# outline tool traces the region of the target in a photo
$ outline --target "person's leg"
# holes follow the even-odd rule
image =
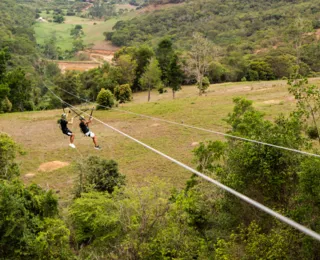
[[[70,137],[70,143],[72,144],[74,140],[75,136],[72,132],[72,135]]]
[[[98,146],[97,141],[97,139],[95,135],[92,139],[95,146]]]

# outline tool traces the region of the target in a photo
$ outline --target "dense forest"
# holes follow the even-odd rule
[[[320,72],[320,66],[317,57],[319,53],[319,43],[314,32],[319,28],[320,10],[318,1],[234,1],[208,0],[204,1],[189,1],[182,5],[178,5],[168,9],[161,10],[142,16],[137,17],[129,21],[119,21],[114,27],[114,31],[107,34],[107,39],[119,46],[124,46],[142,43],[149,43],[153,44],[166,35],[171,38],[178,49],[189,50],[192,44],[192,33],[199,32],[221,49],[212,66],[212,71],[216,71],[215,75],[209,75],[210,82],[229,81],[239,81],[243,79],[260,79],[256,75],[250,78],[246,74],[246,68],[251,67],[265,66],[265,70],[271,70],[271,75],[262,79],[269,79],[287,77],[291,74],[297,50],[296,35],[299,31],[303,34],[301,48],[302,74],[308,75],[313,72]]]

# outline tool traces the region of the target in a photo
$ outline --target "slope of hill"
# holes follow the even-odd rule
[[[221,45],[240,44],[243,49],[255,47],[271,46],[269,45],[278,41],[283,33],[285,28],[298,16],[308,19],[313,23],[314,28],[319,27],[320,9],[319,7],[320,1],[291,1],[281,0],[273,1],[251,0],[247,1],[235,0],[231,1],[215,0],[199,1],[191,1],[182,5],[174,6],[169,10],[160,10],[154,13],[133,19],[129,21],[119,23],[115,28],[116,31],[112,38],[115,43],[119,45],[127,45],[134,42],[139,42],[162,36],[169,35],[181,44],[188,40],[194,31],[199,31],[203,33],[210,39],[216,43]],[[251,43],[251,47],[247,45]]]
[[[36,55],[36,45],[32,25],[34,21],[35,13],[32,9],[18,5],[17,5],[15,0],[5,0],[0,2],[0,49],[4,47],[8,47],[12,57],[11,61],[11,66],[21,66],[27,69],[30,69],[30,65],[35,61]],[[21,15],[23,12],[23,16]]]
[[[196,1],[192,0],[166,9],[159,10],[136,17],[128,21],[120,21],[113,27],[113,31],[106,33],[108,39],[112,41],[114,45],[122,46],[137,45],[145,42],[152,45],[156,45],[162,37],[169,37],[174,41],[176,48],[185,51],[190,49],[192,44],[192,36],[194,32],[199,32],[219,47],[220,51],[213,69],[220,75],[209,76],[211,82],[248,80],[247,68],[261,66],[268,70],[272,70],[275,78],[289,77],[292,73],[298,53],[296,41],[300,36],[299,55],[301,60],[300,73],[306,75],[320,72],[320,61],[316,58],[320,53],[319,41],[316,37],[316,31],[320,26],[320,0],[291,1],[283,0],[272,1],[234,0],[230,1],[218,0],[204,0]]]

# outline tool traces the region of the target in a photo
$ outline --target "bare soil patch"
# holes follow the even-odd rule
[[[169,4],[155,5],[149,5],[146,7],[139,10],[138,13],[143,13],[152,12],[156,10],[166,9],[167,8],[171,8],[173,6],[183,5],[185,3],[181,3],[171,4],[173,3]]]
[[[279,100],[268,100],[263,102],[265,104],[279,104],[283,101]]]
[[[28,173],[23,176],[26,178],[31,178],[35,176],[35,174],[33,173]]]
[[[67,166],[71,163],[68,162],[54,161],[50,162],[44,163],[39,166],[38,171],[46,172],[50,172]]]
[[[120,49],[119,47],[115,46],[109,41],[99,41],[101,42],[96,42],[92,48],[93,51],[100,51],[102,50],[107,51],[111,51],[115,52]]]
[[[96,68],[101,65],[100,64],[99,62],[77,62],[67,61],[57,61],[57,63],[59,67],[63,73],[66,71],[71,70],[82,71],[86,71],[95,68]]]

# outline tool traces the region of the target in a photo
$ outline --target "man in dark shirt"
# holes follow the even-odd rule
[[[63,113],[60,120],[58,120],[58,122],[62,131],[62,133],[70,137],[70,142],[69,146],[73,148],[75,148],[75,145],[73,143],[75,136],[67,127],[68,123],[73,124],[73,117],[69,123],[67,120],[67,114]]]
[[[79,115],[80,122],[79,126],[80,126],[81,131],[87,136],[92,138],[95,146],[94,148],[99,150],[100,149],[101,149],[99,145],[97,143],[97,139],[95,135],[88,127],[88,126],[92,121],[92,117],[90,116],[88,121],[86,121],[84,117],[81,115],[80,117]]]

